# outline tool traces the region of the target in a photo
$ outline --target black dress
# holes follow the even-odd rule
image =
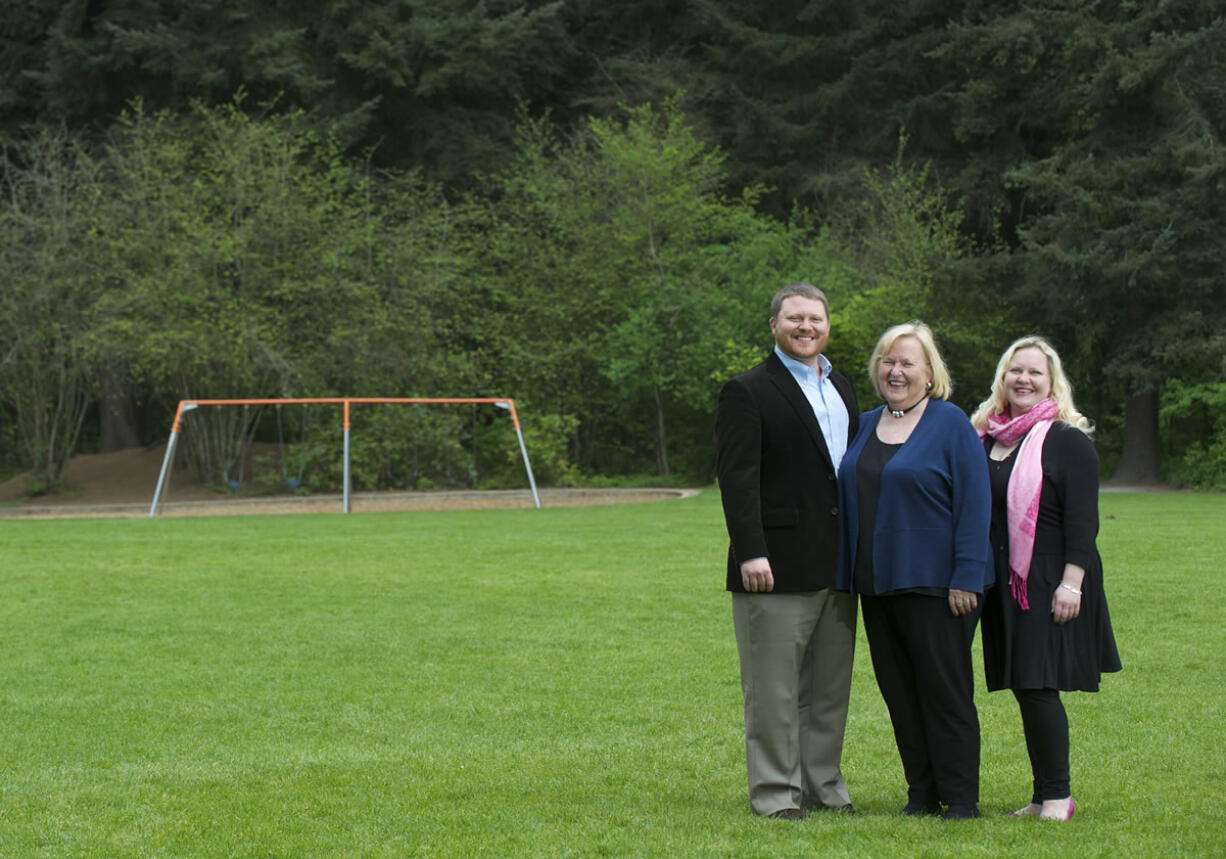
[[[1058,422],[1053,425],[1044,442],[1042,457],[1043,479],[1032,561],[1027,581],[1028,610],[1023,611],[1010,592],[1005,492],[1017,457],[1017,448],[1003,461],[988,460],[993,500],[991,535],[996,570],[996,586],[986,594],[981,626],[987,688],[991,691],[1003,689],[1053,689],[1065,691],[1097,691],[1101,674],[1122,669],[1104,594],[1102,564],[1095,543],[1098,527],[1098,458],[1092,442],[1077,428]],[[1085,568],[1080,613],[1076,619],[1060,626],[1053,621],[1051,610],[1052,595],[1061,581],[1066,562]],[[990,451],[993,441],[987,437],[984,447]]]

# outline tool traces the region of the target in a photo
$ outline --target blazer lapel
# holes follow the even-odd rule
[[[825,440],[811,405],[797,382],[791,373],[772,351],[768,361],[768,368],[771,379],[797,414],[828,466],[833,470],[833,463]]]

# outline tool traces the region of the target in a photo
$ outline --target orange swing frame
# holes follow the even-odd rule
[[[155,518],[161,500],[185,413],[201,406],[264,405],[342,405],[343,411],[343,486],[342,512],[351,513],[350,430],[350,412],[352,404],[488,404],[509,410],[524,463],[535,506],[539,510],[541,503],[514,401],[508,398],[415,398],[393,397],[347,397],[343,398],[275,398],[253,399],[192,399],[179,401],[175,415],[148,518]]]

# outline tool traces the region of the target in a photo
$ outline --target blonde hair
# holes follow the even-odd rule
[[[997,365],[990,396],[981,403],[971,417],[972,424],[978,429],[986,429],[990,415],[1008,412],[1008,405],[1005,378],[1017,352],[1026,348],[1038,348],[1046,357],[1051,385],[1051,398],[1055,401],[1058,410],[1057,419],[1074,427],[1088,435],[1094,432],[1094,424],[1075,407],[1071,385],[1064,370],[1059,355],[1048,340],[1038,335],[1028,335],[1014,341],[1003,353]]]
[[[920,344],[932,376],[929,396],[940,399],[948,399],[953,389],[953,384],[946,366],[937,348],[931,328],[917,319],[906,323],[893,326],[885,331],[877,343],[868,362],[868,374],[874,388],[880,396],[884,396],[879,384],[877,370],[880,361],[899,338],[907,336],[915,338]]]

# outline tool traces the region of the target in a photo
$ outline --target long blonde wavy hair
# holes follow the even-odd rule
[[[1093,423],[1077,409],[1074,403],[1072,389],[1064,370],[1059,355],[1047,339],[1037,335],[1027,335],[1015,341],[1004,351],[997,365],[990,396],[981,403],[971,416],[971,422],[978,429],[986,429],[990,415],[998,413],[1008,413],[1008,404],[1005,385],[1005,377],[1018,351],[1025,348],[1037,348],[1046,356],[1051,386],[1051,397],[1058,407],[1058,419],[1075,427],[1088,435],[1094,432]]]

